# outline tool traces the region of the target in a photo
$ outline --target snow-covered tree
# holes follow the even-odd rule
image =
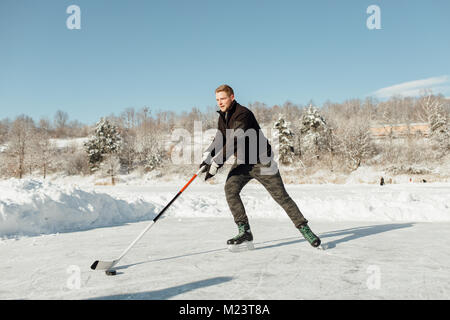
[[[94,171],[98,169],[100,164],[104,159],[105,155],[118,153],[120,151],[122,143],[122,139],[117,127],[104,118],[102,118],[96,125],[94,134],[84,145],[89,157],[89,162],[91,166],[91,170]]]
[[[436,109],[430,117],[430,131],[431,137],[437,145],[438,151],[438,157],[446,156],[450,150],[450,130],[449,121],[443,111],[441,107]]]
[[[436,146],[438,151],[437,157],[445,156],[450,150],[450,125],[449,120],[444,110],[442,99],[439,97],[432,95],[431,91],[425,91],[421,98],[419,100],[419,117],[424,121],[429,123],[430,127],[430,138]]]
[[[325,120],[320,113],[318,109],[311,105],[305,110],[302,116],[301,121],[300,129],[301,135],[301,144],[303,152],[312,153],[318,157],[318,153],[322,150],[327,150],[327,140],[329,136],[329,130]]]
[[[279,153],[279,159],[282,164],[290,164],[293,162],[294,158],[293,135],[292,131],[289,128],[290,123],[285,120],[282,114],[280,114],[278,119],[274,125],[274,129],[276,129],[276,138],[278,138],[279,146],[278,155]]]
[[[366,158],[371,152],[372,150],[369,121],[366,119],[360,119],[356,118],[348,121],[345,126],[339,127],[333,135],[333,140],[336,147],[342,155],[349,169],[356,170],[361,164],[362,160]]]
[[[147,171],[153,170],[153,169],[162,164],[164,144],[165,142],[164,135],[149,115],[149,110],[143,109],[139,115],[140,125],[136,131],[136,135],[134,143],[136,153],[135,157],[139,164]]]
[[[131,130],[125,130],[123,136],[123,141],[121,151],[119,156],[122,164],[126,167],[127,173],[130,173],[134,168],[138,153],[136,149],[136,142],[137,144],[136,134]]]
[[[161,166],[163,162],[163,157],[161,153],[162,152],[154,152],[156,153],[148,154],[144,166],[145,170],[150,171],[151,171]]]

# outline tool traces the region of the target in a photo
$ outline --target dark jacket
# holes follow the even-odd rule
[[[247,108],[234,101],[227,112],[217,111],[219,113],[218,126],[218,130],[213,142],[206,151],[210,153],[209,161],[213,160],[218,164],[222,166],[231,155],[235,155],[238,163],[252,164],[269,162],[273,157],[270,144],[262,132],[260,127],[253,113]]]

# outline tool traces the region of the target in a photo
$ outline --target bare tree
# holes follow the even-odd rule
[[[122,127],[127,129],[129,130],[133,130],[136,128],[137,124],[137,116],[136,112],[134,108],[128,108],[121,114],[122,126]]]
[[[197,121],[201,121],[202,119],[202,115],[201,111],[197,108],[193,107],[189,113],[184,113],[184,114],[181,120],[181,127],[182,127],[192,133],[194,130],[194,122]]]
[[[420,121],[424,122],[431,123],[433,115],[438,112],[442,112],[443,102],[442,98],[433,95],[431,91],[425,90],[422,94],[418,101],[417,116]]]
[[[176,114],[172,111],[161,111],[156,114],[156,122],[157,128],[163,132],[167,133],[172,131],[175,126],[176,118]]]
[[[63,134],[65,133],[66,136],[75,137],[86,137],[85,132],[83,132],[83,129],[84,125],[80,122],[77,120],[73,120],[68,123],[65,128]]]
[[[203,130],[213,129],[217,127],[218,115],[215,107],[208,107],[205,112],[206,113],[202,114],[202,118]]]
[[[135,130],[129,129],[125,129],[121,132],[122,140],[122,145],[121,150],[119,155],[122,165],[123,163],[126,167],[128,175],[134,168],[137,157],[137,138]]]
[[[7,139],[7,137],[11,124],[9,119],[2,119],[4,120],[0,121],[0,144],[4,144]]]
[[[345,126],[342,126],[336,130],[333,140],[339,145],[339,148],[345,158],[348,162],[348,168],[355,171],[361,164],[362,160],[369,156],[372,149],[368,121],[363,119],[353,119],[348,121]]]
[[[120,128],[122,139],[122,147],[119,156],[121,163],[125,165],[127,169],[128,175],[134,167],[135,161],[137,156],[136,147],[136,134],[138,121],[136,112],[134,108],[128,108],[121,114],[120,121],[121,123]]]
[[[136,131],[135,150],[137,154],[136,156],[139,164],[145,167],[148,160],[154,154],[161,153],[161,150],[163,150],[165,141],[164,136],[164,132],[161,132],[156,124],[156,122],[150,115],[150,110],[147,108],[143,108],[138,115],[138,127]]]
[[[51,143],[50,136],[50,122],[45,120],[46,119],[41,119],[39,123],[39,128],[36,129],[32,141],[31,152],[35,165],[41,168],[43,178],[45,179],[47,175],[52,158],[54,149],[54,145]]]
[[[66,112],[59,110],[55,113],[54,120],[56,132],[57,137],[64,137],[66,133],[66,128],[69,116],[68,115]]]
[[[265,104],[257,101],[253,103],[249,103],[248,108],[254,113],[255,117],[261,125],[262,124],[266,125],[272,123],[272,115],[274,111]]]
[[[38,123],[38,127],[40,130],[44,130],[49,133],[52,129],[51,123],[49,119],[47,118],[41,118]]]
[[[101,169],[103,173],[111,178],[111,184],[115,186],[116,177],[120,170],[120,160],[117,154],[111,153],[105,155],[104,160],[101,165]]]
[[[17,175],[21,179],[25,173],[26,159],[27,155],[29,154],[31,137],[33,136],[34,124],[33,120],[29,116],[22,115],[17,117],[13,123],[9,135],[9,142],[7,152],[8,154],[15,164],[14,169],[14,175]]]

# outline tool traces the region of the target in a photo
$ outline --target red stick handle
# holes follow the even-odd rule
[[[189,185],[197,176],[197,174],[194,174],[194,175],[189,181],[179,192],[180,193],[182,193]]]

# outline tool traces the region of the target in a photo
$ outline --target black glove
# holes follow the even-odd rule
[[[202,166],[208,166],[208,165],[205,161],[202,161],[202,162],[199,166],[200,169]]]
[[[210,164],[204,163],[203,163],[198,167],[202,169],[200,173],[200,174],[204,172],[208,172],[210,168]]]

